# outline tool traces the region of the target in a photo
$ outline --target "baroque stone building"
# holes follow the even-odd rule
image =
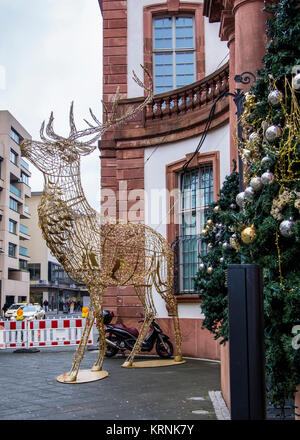
[[[108,111],[118,85],[122,99],[119,104],[120,114],[142,102],[144,93],[132,79],[132,69],[141,79],[148,80],[140,65],[144,65],[153,77],[155,95],[152,103],[131,121],[108,132],[100,140],[102,208],[103,215],[114,215],[121,221],[143,222],[161,233],[173,246],[175,259],[174,276],[183,336],[183,355],[222,361],[221,375],[223,396],[229,404],[228,377],[228,352],[226,347],[221,349],[209,332],[201,328],[203,318],[201,303],[193,285],[193,278],[197,271],[201,252],[205,252],[202,246],[200,233],[205,223],[207,205],[216,199],[225,176],[231,172],[234,159],[238,158],[235,141],[236,133],[236,107],[232,98],[225,95],[226,90],[233,92],[238,85],[233,81],[236,75],[246,71],[255,73],[262,64],[266,41],[266,15],[263,0],[206,0],[202,1],[156,0],[99,0],[103,21],[103,99]],[[119,319],[130,325],[137,325],[136,312],[140,310],[140,305],[131,287],[108,288],[105,297],[105,307],[113,310]],[[153,293],[158,319],[165,330],[171,334],[170,320],[167,310],[157,294]],[[217,99],[215,108],[207,131],[207,122],[212,108]],[[206,135],[198,152],[200,138],[206,130]]]

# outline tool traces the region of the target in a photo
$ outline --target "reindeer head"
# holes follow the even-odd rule
[[[40,130],[41,141],[28,140],[28,139],[23,140],[20,146],[22,155],[35,165],[43,174],[58,175],[70,166],[78,164],[81,156],[89,154],[97,148],[94,144],[102,135],[106,131],[110,128],[118,125],[131,118],[143,109],[153,98],[153,90],[152,81],[149,74],[146,69],[142,66],[150,80],[150,86],[148,87],[142,82],[141,82],[133,71],[133,79],[148,92],[144,102],[121,117],[117,117],[118,104],[119,100],[119,87],[112,103],[112,109],[109,113],[103,102],[106,118],[105,122],[101,123],[90,109],[90,113],[94,122],[94,125],[85,120],[89,128],[81,130],[77,130],[74,120],[73,107],[73,101],[71,105],[69,117],[70,129],[69,137],[66,138],[58,135],[54,132],[53,125],[54,117],[52,112],[45,129],[45,120],[43,123]],[[82,138],[88,138],[83,142],[78,140]],[[48,138],[44,134],[45,130]]]

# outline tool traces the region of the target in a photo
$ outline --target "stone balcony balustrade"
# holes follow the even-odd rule
[[[105,138],[101,142],[102,147],[108,146],[112,147],[112,143],[118,144],[118,148],[139,147],[143,147],[171,142],[187,138],[198,135],[203,131],[214,101],[224,90],[228,89],[229,77],[229,67],[227,63],[212,74],[187,86],[154,96],[152,102],[142,111],[133,118],[117,128],[107,132]],[[212,129],[227,123],[229,119],[229,97],[223,97],[217,104],[213,120],[211,126]],[[129,109],[133,109],[144,101],[142,96],[137,98],[123,99],[119,101],[119,116],[125,114]]]

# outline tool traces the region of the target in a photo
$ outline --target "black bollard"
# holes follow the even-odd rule
[[[252,264],[228,265],[228,294],[229,316],[229,343],[230,365],[230,386],[231,420],[264,420],[266,416],[265,358],[264,339],[263,296],[263,282],[261,266]]]

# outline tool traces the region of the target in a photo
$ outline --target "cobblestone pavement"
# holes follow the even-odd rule
[[[92,383],[78,384],[63,384],[56,381],[57,376],[68,371],[72,363],[75,347],[42,348],[38,353],[15,353],[11,350],[0,350],[0,388],[1,392],[0,407],[0,420],[147,420],[216,420],[216,410],[208,392],[220,391],[220,363],[188,359],[185,364],[167,367],[140,369],[127,369],[121,368],[124,358],[105,359],[104,369],[109,372],[109,377]],[[80,369],[89,369],[96,359],[97,351],[91,350],[86,352]]]

